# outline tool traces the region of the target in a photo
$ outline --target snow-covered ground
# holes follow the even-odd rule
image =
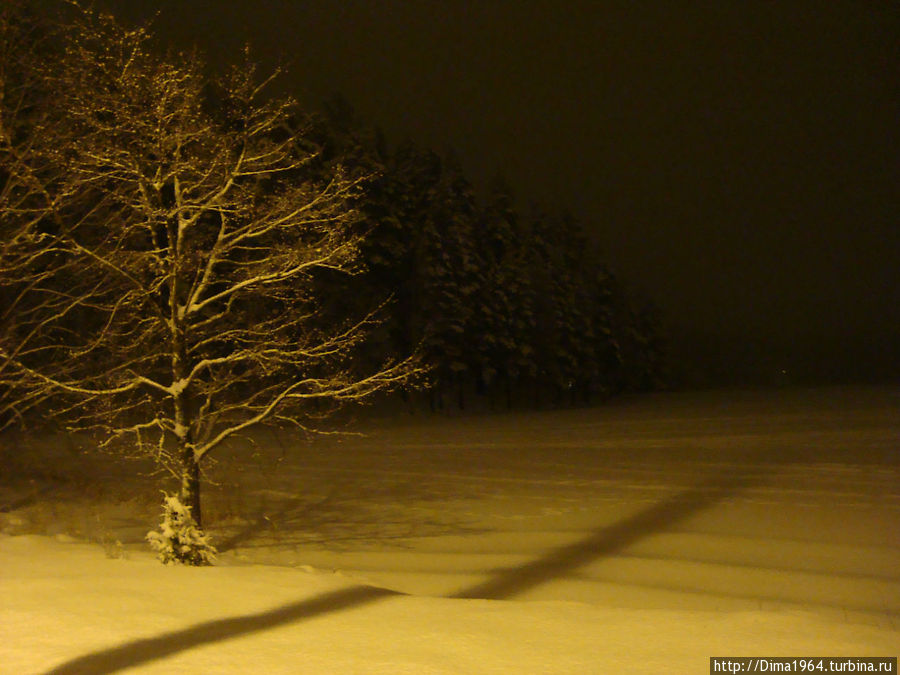
[[[206,490],[206,523],[222,553],[216,568],[165,568],[154,561],[141,538],[159,517],[159,486],[135,467],[82,457],[69,448],[70,439],[4,439],[0,487],[0,673],[68,672],[265,673],[708,673],[710,655],[897,656],[900,635],[900,388],[846,388],[791,391],[667,394],[619,400],[595,409],[446,418],[416,416],[362,423],[366,437],[324,437],[309,445],[282,433],[230,448],[209,476],[216,482]]]

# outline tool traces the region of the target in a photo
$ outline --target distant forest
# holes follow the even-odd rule
[[[365,308],[378,298],[387,301],[381,314],[383,322],[370,346],[374,360],[418,349],[431,370],[428,380],[429,404],[435,410],[451,407],[465,408],[472,397],[486,397],[490,407],[534,407],[585,404],[620,392],[652,390],[663,385],[665,368],[661,314],[650,300],[637,304],[608,266],[578,220],[561,207],[530,206],[527,213],[520,213],[514,191],[499,177],[483,189],[475,188],[456,161],[407,141],[391,150],[381,133],[361,119],[347,99],[337,95],[313,115],[312,137],[327,164],[339,164],[356,175],[368,176],[366,188],[358,203],[359,227],[366,232],[362,248],[366,271],[362,275],[329,281],[336,284],[331,311],[341,314],[351,302]]]

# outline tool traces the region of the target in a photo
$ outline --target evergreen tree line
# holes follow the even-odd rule
[[[602,259],[596,244],[586,235],[584,225],[562,209],[555,211],[532,206],[527,214],[521,213],[511,188],[497,177],[480,196],[457,162],[406,141],[391,151],[382,134],[362,121],[345,99],[335,96],[316,117],[317,135],[326,162],[337,162],[371,179],[358,205],[365,236],[361,247],[366,272],[351,279],[333,311],[340,312],[348,301],[371,305],[374,299],[386,299],[380,330],[370,348],[373,358],[419,350],[430,371],[428,397],[431,409],[468,406],[475,395],[493,407],[583,404],[618,392],[655,389],[663,384],[664,358],[660,316],[652,302],[636,303]]]

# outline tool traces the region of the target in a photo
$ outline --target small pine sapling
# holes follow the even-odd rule
[[[149,532],[146,537],[151,547],[164,564],[176,563],[195,566],[207,566],[212,564],[216,556],[216,550],[211,544],[207,535],[198,528],[188,508],[174,495],[165,495],[163,517],[159,530]]]

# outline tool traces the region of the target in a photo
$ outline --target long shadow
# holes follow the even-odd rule
[[[559,548],[536,560],[498,573],[494,578],[458,592],[449,597],[459,599],[499,599],[508,598],[547,581],[563,576],[575,569],[603,556],[614,554],[644,537],[664,530],[758,483],[764,477],[761,470],[746,475],[718,474],[681,493],[659,502],[640,512],[613,525],[599,529],[593,534],[573,544]],[[367,586],[354,586],[264,612],[201,623],[185,629],[135,641],[73,659],[50,671],[47,675],[102,675],[163,658],[205,644],[229,639],[328,613],[363,605],[387,597],[403,595],[395,591]]]
[[[180,652],[202,645],[270,629],[285,624],[327,613],[363,605],[388,596],[399,595],[396,591],[366,586],[353,586],[264,612],[205,622],[182,630],[165,633],[155,637],[137,640],[112,648],[92,653],[69,661],[49,671],[47,675],[101,675],[159,660]]]
[[[761,473],[741,476],[716,476],[692,488],[656,503],[650,507],[612,525],[598,529],[595,533],[572,544],[558,548],[538,559],[504,571],[484,582],[458,592],[448,597],[463,599],[503,599],[512,597],[552,579],[559,578],[596,559],[615,554],[645,537],[665,530],[690,517],[759,482]]]

